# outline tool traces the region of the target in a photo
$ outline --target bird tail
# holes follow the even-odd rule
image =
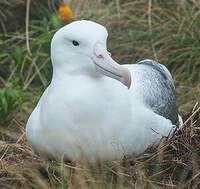
[[[178,114],[179,127],[182,127],[183,123],[183,121],[182,117]]]

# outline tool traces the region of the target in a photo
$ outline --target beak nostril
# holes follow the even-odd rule
[[[102,58],[104,57],[100,54],[96,57],[101,58]]]
[[[100,58],[104,58],[102,54],[100,54],[96,57]],[[112,53],[108,52],[108,55],[111,56],[111,54]]]
[[[102,43],[96,43],[94,46],[94,53],[92,57],[93,62],[98,71],[108,77],[115,79],[119,81],[129,88],[130,88],[131,84],[131,74],[127,67],[122,66],[113,60],[109,51],[107,51],[106,46],[101,44]]]

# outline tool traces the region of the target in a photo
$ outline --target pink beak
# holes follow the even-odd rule
[[[95,65],[98,71],[107,76],[117,80],[119,81],[129,88],[130,88],[131,84],[131,75],[129,69],[119,64],[112,59],[109,52],[106,49],[101,43],[96,43],[94,47],[94,55],[92,58]]]

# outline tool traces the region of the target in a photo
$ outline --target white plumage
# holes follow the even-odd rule
[[[155,142],[162,136],[167,136],[175,124],[178,120],[178,112],[175,100],[175,88],[169,71],[162,65],[150,60],[145,60],[133,65],[119,65],[112,59],[106,49],[107,35],[107,30],[102,26],[96,23],[89,21],[76,21],[62,28],[54,35],[51,45],[51,58],[53,66],[53,75],[51,83],[45,91],[36,107],[29,118],[26,128],[27,139],[32,147],[41,154],[46,156],[61,157],[63,155],[70,160],[74,159],[78,161],[86,160],[91,161],[121,158],[125,154],[138,154],[142,152],[150,145]]]

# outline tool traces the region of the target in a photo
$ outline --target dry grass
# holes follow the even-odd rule
[[[20,122],[15,121],[16,129],[1,128],[1,132],[4,136],[0,143],[0,181],[0,187],[3,188],[81,188],[162,188],[196,188],[200,187],[200,118],[200,108],[192,114],[184,116],[185,122],[182,128],[174,132],[168,140],[163,139],[157,147],[149,147],[144,153],[137,157],[132,156],[125,157],[121,160],[101,163],[94,165],[87,165],[72,163],[67,163],[44,160],[34,153],[28,144],[25,138],[24,129]]]

